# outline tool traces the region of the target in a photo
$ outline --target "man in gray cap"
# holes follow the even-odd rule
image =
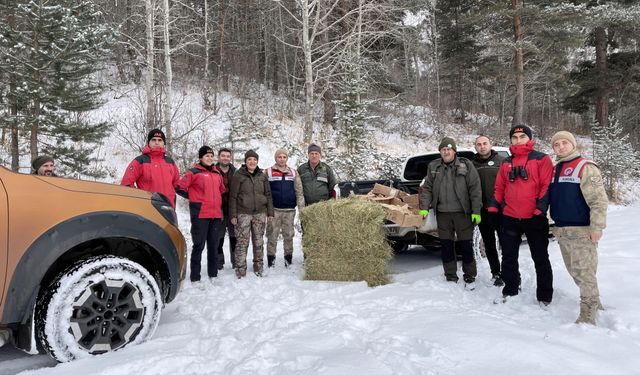
[[[336,196],[334,189],[338,182],[336,175],[332,168],[325,163],[321,161],[321,148],[317,144],[313,143],[308,146],[308,162],[300,165],[297,170],[302,181],[305,205],[308,206],[315,203],[333,198]]]
[[[457,267],[454,240],[458,240],[463,262],[462,266],[465,288],[471,290],[475,289],[475,279],[477,275],[477,269],[472,247],[473,227],[481,222],[482,194],[480,178],[472,162],[465,158],[457,156],[456,142],[452,138],[444,137],[439,146],[440,158],[429,163],[426,176],[423,182],[423,191],[420,195],[420,214],[425,217],[429,214],[429,209],[433,209],[436,213],[438,230],[441,246],[441,255],[445,277],[447,281],[458,282]]]
[[[56,176],[54,172],[55,168],[54,159],[50,156],[46,155],[42,155],[35,158],[32,162],[33,174],[41,176]]]

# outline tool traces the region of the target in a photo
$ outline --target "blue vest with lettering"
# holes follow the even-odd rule
[[[267,176],[269,180],[270,184],[274,208],[285,209],[292,209],[296,207],[296,198],[294,182],[296,174],[295,169],[289,168],[288,172],[283,172],[270,166],[267,171]]]
[[[590,161],[582,157],[579,157],[572,160],[558,163],[555,167],[552,181],[549,187],[550,211],[551,218],[554,220],[556,226],[560,227],[571,226],[590,226],[590,209],[584,198],[580,187],[582,167]]]

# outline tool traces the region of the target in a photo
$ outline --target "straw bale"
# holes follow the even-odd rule
[[[383,225],[387,213],[383,207],[379,204],[355,198],[347,198],[316,203],[301,210],[301,219],[304,230],[302,241],[304,256],[305,280],[357,281],[366,281],[370,287],[390,283],[388,275],[388,262],[392,256],[392,251],[385,237]]]

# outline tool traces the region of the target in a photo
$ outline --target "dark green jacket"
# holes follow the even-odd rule
[[[273,216],[274,214],[270,184],[266,175],[257,167],[253,174],[249,173],[245,164],[236,171],[231,180],[229,200],[229,209],[231,218],[236,218],[240,214],[247,214],[252,215],[265,213],[269,216]]]
[[[504,158],[495,151],[491,149],[491,155],[486,159],[481,159],[477,153],[472,161],[478,173],[480,179],[482,191],[482,198],[483,208],[488,208],[490,202],[494,195],[495,184],[500,165]]]
[[[317,165],[315,170],[310,166],[309,162],[300,165],[297,169],[298,173],[302,181],[305,203],[307,206],[318,202],[330,199],[334,188],[338,181],[333,169],[323,162],[321,162]]]
[[[442,172],[445,167],[443,160],[439,158],[429,163],[423,186],[423,190],[420,196],[420,209],[437,208],[441,189],[452,189],[455,195],[463,209],[465,214],[479,214],[482,207],[482,193],[480,181],[478,174],[471,161],[465,158],[456,156],[453,162],[455,171],[454,186],[442,186]]]

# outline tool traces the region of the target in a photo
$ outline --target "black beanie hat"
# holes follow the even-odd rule
[[[166,138],[164,133],[159,129],[153,129],[148,133],[147,140],[147,144],[149,144],[150,140],[155,137],[160,137],[166,144]]]
[[[246,161],[249,157],[253,157],[257,159],[258,161],[259,157],[258,155],[254,150],[250,150],[245,153],[244,159],[245,163]]]
[[[212,148],[208,146],[205,145],[200,148],[198,152],[198,158],[200,159],[207,154],[210,153],[213,155],[215,155],[215,154]]]
[[[517,124],[512,127],[509,133],[509,138],[511,138],[515,133],[520,132],[525,134],[530,138],[528,139],[533,139],[532,132],[531,128],[523,124]]]
[[[438,151],[442,149],[443,148],[448,147],[452,149],[456,152],[457,152],[457,147],[455,142],[453,138],[448,137],[444,137],[441,141],[438,148]]]
[[[32,166],[35,171],[36,171],[43,165],[48,162],[52,162],[55,160],[50,156],[46,155],[42,155],[37,157],[32,161]]]

